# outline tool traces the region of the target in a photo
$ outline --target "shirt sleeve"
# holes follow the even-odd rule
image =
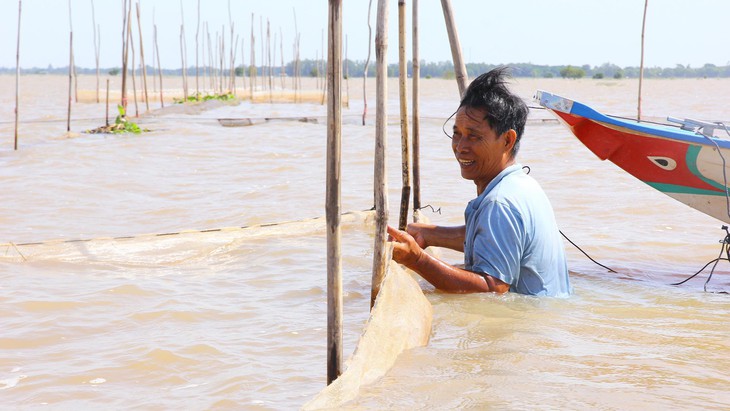
[[[514,287],[519,279],[521,258],[523,251],[524,225],[520,214],[508,205],[500,202],[490,202],[480,206],[474,238],[473,254],[471,271],[492,276]]]

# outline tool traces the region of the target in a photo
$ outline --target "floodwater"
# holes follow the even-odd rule
[[[151,96],[151,111],[135,121],[152,131],[141,135],[94,135],[81,132],[104,124],[105,103],[73,103],[70,135],[66,131],[68,78],[38,75],[21,77],[19,151],[13,151],[14,76],[0,76],[0,228],[0,345],[0,399],[5,409],[297,409],[324,387],[326,379],[326,241],[323,221],[308,219],[324,216],[326,107],[320,104],[212,103],[191,107],[160,105]],[[536,121],[552,117],[537,108],[525,133],[519,158],[550,196],[562,231],[594,259],[618,272],[607,272],[566,242],[575,295],[567,299],[544,299],[514,295],[448,295],[421,283],[435,310],[431,343],[403,354],[389,373],[361,393],[348,407],[359,409],[721,409],[730,408],[730,296],[729,264],[721,260],[704,292],[709,269],[683,286],[673,286],[719,256],[722,223],[680,204],[594,156],[559,123]],[[462,180],[441,126],[458,104],[454,81],[421,80],[422,202],[441,212],[425,214],[435,224],[461,224],[465,203],[475,195],[474,184]],[[361,78],[342,85],[351,97],[343,123],[342,211],[358,211],[372,208],[375,82],[368,80],[368,125],[359,125],[363,107]],[[642,115],[727,120],[725,95],[730,79],[645,80]],[[343,229],[343,269],[345,296],[345,355],[353,351],[368,312],[373,240],[372,225],[355,217],[346,219]],[[609,114],[636,116],[637,80],[516,79],[513,88],[529,102],[537,88],[573,98]],[[400,184],[400,144],[396,81],[389,82],[389,174],[390,220],[397,221]],[[221,127],[216,118],[289,118],[314,117],[320,122],[262,121],[248,127]],[[81,77],[80,90],[94,90],[95,78]],[[445,260],[459,262],[459,253],[443,253]],[[180,87],[180,79],[168,78],[165,87]]]

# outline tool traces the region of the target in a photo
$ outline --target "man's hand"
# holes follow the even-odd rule
[[[410,268],[414,266],[421,257],[423,250],[419,243],[412,235],[407,232],[398,230],[388,225],[387,231],[393,242],[393,260]]]
[[[424,249],[430,246],[427,240],[427,233],[434,230],[435,226],[433,225],[421,223],[411,223],[406,227],[406,232],[411,235],[419,246]]]

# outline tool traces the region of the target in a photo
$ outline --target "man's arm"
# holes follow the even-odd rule
[[[460,226],[448,227],[419,223],[413,223],[408,225],[406,230],[416,241],[419,246],[424,249],[430,246],[449,248],[453,250],[462,252],[464,251],[465,229],[464,225]]]
[[[435,287],[440,290],[457,293],[488,292],[504,293],[509,291],[509,284],[505,283],[498,279],[488,275],[483,276],[479,274],[452,266],[424,252],[414,237],[407,233],[388,226],[388,232],[394,241],[393,259],[397,262],[406,266],[420,275]]]

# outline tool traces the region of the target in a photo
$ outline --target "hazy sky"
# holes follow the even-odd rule
[[[623,66],[638,66],[640,61],[640,40],[644,0],[451,0],[464,56],[467,62],[598,65],[608,62]],[[653,0],[649,3],[645,43],[645,66],[673,67],[680,64],[698,67],[706,63],[730,65],[730,0]],[[230,44],[229,3],[236,33],[243,43],[245,64],[250,62],[251,17],[253,12],[256,43],[257,63],[261,61],[261,21],[270,23],[272,44],[276,35],[276,60],[280,62],[282,34],[285,61],[291,60],[295,30],[294,12],[301,34],[301,58],[318,58],[326,44],[326,25],[328,4],[325,0],[201,0],[201,42],[204,37],[203,24],[207,22],[211,38],[225,31],[227,49]],[[78,66],[95,67],[91,0],[70,0],[72,14],[69,19],[69,0],[22,0],[20,67],[67,67],[69,59],[69,30],[73,23],[75,61]],[[181,67],[180,48],[181,0],[140,0],[146,64],[152,65],[153,15],[157,27],[160,52],[163,68]],[[440,0],[419,0],[420,58],[427,61],[448,61],[451,57]],[[96,22],[100,29],[101,67],[121,67],[122,0],[94,0]],[[347,41],[347,58],[363,61],[367,56],[368,36],[367,16],[369,0],[345,0],[343,7],[343,31]],[[15,67],[18,0],[0,0],[0,67]],[[195,65],[195,42],[198,0],[182,0],[187,42],[188,65]],[[397,62],[398,39],[397,30],[397,0],[389,0],[389,63]],[[410,60],[411,1],[407,1],[408,55]],[[377,0],[373,0],[371,19],[374,37]],[[139,37],[134,16],[134,40],[138,51]],[[239,42],[237,64],[241,62]]]

